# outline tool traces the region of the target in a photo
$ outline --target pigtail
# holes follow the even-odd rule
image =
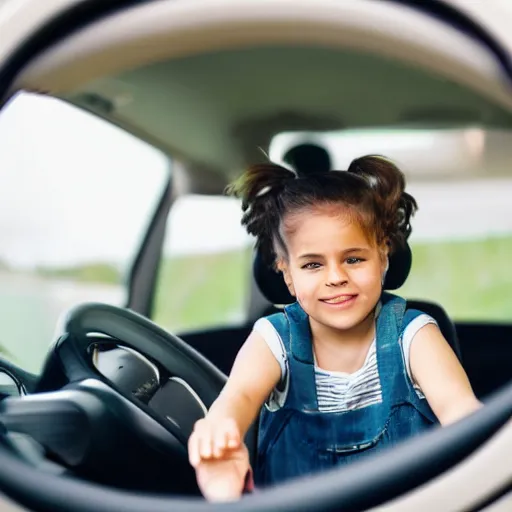
[[[377,155],[369,155],[355,159],[350,165],[348,171],[363,179],[374,193],[375,209],[392,252],[397,249],[404,246],[412,231],[410,220],[418,208],[414,198],[405,191],[405,177],[398,167],[387,158]]]
[[[274,260],[274,235],[279,232],[280,219],[283,212],[283,206],[279,196],[287,182],[296,178],[294,173],[286,168],[276,164],[268,163],[252,165],[236,180],[225,189],[227,194],[241,199],[243,214],[241,224],[246,227],[248,233],[256,237],[256,246],[267,262],[271,264]]]

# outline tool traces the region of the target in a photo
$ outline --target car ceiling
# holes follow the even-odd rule
[[[349,44],[336,47],[315,43],[288,43],[284,44],[268,42],[231,49],[203,49],[200,53],[164,59],[150,59],[151,63],[90,80],[83,84],[62,88],[40,81],[42,87],[57,96],[121,126],[167,152],[185,164],[192,191],[200,193],[219,193],[231,177],[247,164],[263,159],[273,136],[284,131],[329,131],[358,128],[392,127],[415,128],[480,125],[507,128],[512,126],[512,109],[446,75],[440,76],[413,60],[400,60]],[[38,80],[28,76],[29,89],[38,89]]]
[[[477,123],[511,126],[512,118],[495,105],[467,89],[414,68],[373,55],[319,48],[279,48],[273,47],[209,54],[160,63],[90,84],[86,90],[68,97],[73,103],[94,109],[105,99],[107,109],[111,108],[110,97],[124,98],[115,109],[115,116],[120,122],[135,125],[155,138],[166,141],[177,152],[213,166],[228,173],[237,171],[248,162],[261,159],[260,148],[267,149],[272,136],[278,132],[308,130],[329,131],[347,128],[393,126],[422,126]]]

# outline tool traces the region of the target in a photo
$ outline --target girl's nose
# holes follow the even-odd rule
[[[346,284],[348,280],[347,275],[342,266],[338,265],[332,265],[329,269],[327,280],[327,286],[338,286]]]

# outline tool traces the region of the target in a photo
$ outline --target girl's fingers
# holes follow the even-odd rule
[[[228,438],[227,433],[225,429],[220,428],[216,430],[214,437],[214,451],[213,455],[218,458],[222,457],[225,451],[228,446]]]
[[[189,461],[193,467],[197,467],[201,460],[206,460],[223,457],[226,449],[236,449],[240,446],[241,440],[238,427],[235,421],[231,419],[226,419],[213,426],[204,420],[200,420],[195,424],[193,432],[189,439],[188,447],[189,451]]]
[[[235,421],[231,419],[227,419],[225,426],[225,431],[227,439],[227,447],[231,449],[235,449],[239,447],[241,442],[239,430],[237,425]]]
[[[207,430],[200,438],[199,448],[199,452],[202,459],[210,459],[213,454],[213,437],[210,430]]]
[[[189,463],[195,468],[199,465],[200,461],[200,457],[198,447],[198,439],[195,433],[191,433],[193,434],[189,437],[188,446]]]
[[[212,455],[212,435],[211,430],[207,422],[200,420],[194,426],[194,430],[189,439],[188,447],[189,449],[189,459],[192,466],[195,467],[199,464],[202,459],[209,459]]]

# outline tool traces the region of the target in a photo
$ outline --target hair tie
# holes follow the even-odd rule
[[[259,191],[258,192],[255,197],[261,197],[267,194],[271,191],[272,187],[271,185],[268,185],[264,187]]]

